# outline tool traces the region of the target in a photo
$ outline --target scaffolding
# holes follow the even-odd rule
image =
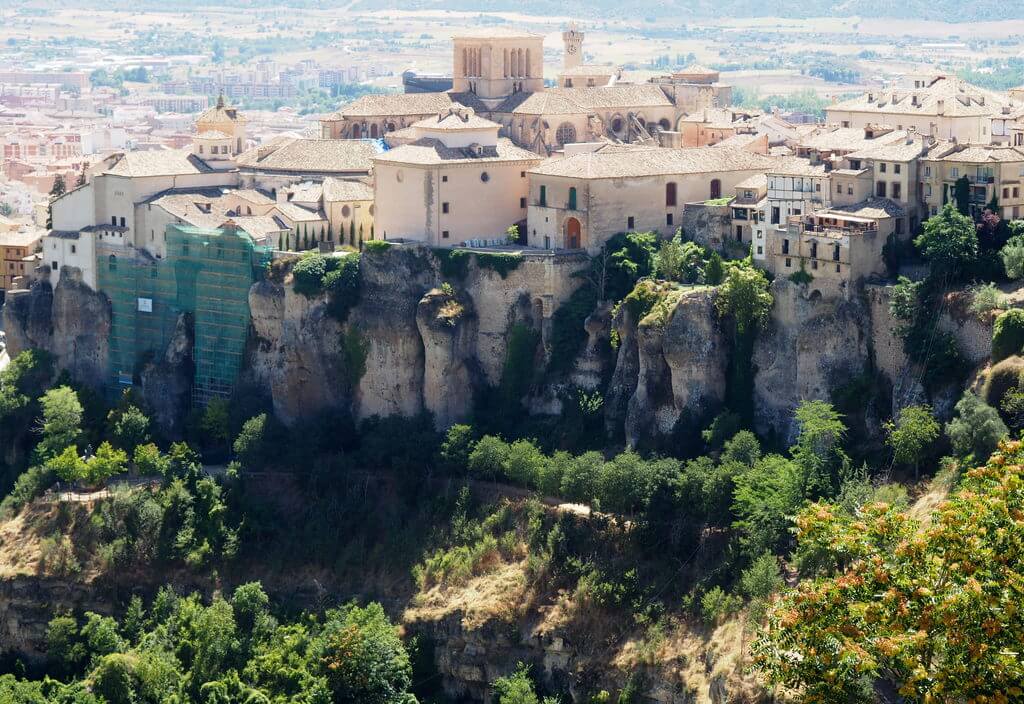
[[[193,334],[192,358],[194,365],[191,396],[193,405],[204,406],[213,398],[226,398],[231,394],[242,366],[250,320],[248,290],[271,257],[271,247],[256,247],[248,234],[227,223],[220,229],[206,229],[180,225],[169,225],[166,230],[167,257],[159,260],[140,250],[104,251],[98,258],[98,286],[111,299],[112,315],[109,349],[109,393],[116,397],[125,388],[139,383],[140,372],[147,363],[158,360],[166,351],[180,324],[191,327]]]

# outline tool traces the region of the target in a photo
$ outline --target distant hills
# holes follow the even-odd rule
[[[716,17],[822,17],[883,16],[907,19],[928,19],[953,22],[1024,19],[1024,3],[981,0],[966,2],[959,0],[904,0],[892,3],[879,3],[872,0],[806,0],[796,3],[780,0],[665,0],[661,2],[640,2],[636,0],[497,0],[354,0],[277,0],[87,0],[67,0],[63,6],[111,9],[157,9],[165,11],[233,7],[275,7],[324,8],[352,6],[360,10],[383,9],[443,9],[486,12],[505,11],[554,16],[571,16],[596,20],[627,17],[668,17],[680,23]]]

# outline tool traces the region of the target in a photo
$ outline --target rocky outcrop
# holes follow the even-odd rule
[[[482,375],[475,354],[478,324],[472,302],[466,295],[459,296],[437,289],[431,289],[420,301],[417,308],[416,321],[418,332],[423,342],[424,368],[423,402],[426,409],[432,413],[439,426],[446,427],[469,415],[473,403],[472,390],[480,388]]]
[[[79,382],[98,389],[106,382],[108,373],[108,343],[111,321],[110,301],[102,294],[94,291],[82,282],[80,269],[65,266],[56,288],[51,287],[47,270],[40,273],[27,290],[9,291],[3,309],[4,323],[9,354],[13,356],[24,350],[32,348],[46,350],[55,356],[57,369],[65,369]]]
[[[191,316],[183,313],[178,318],[164,354],[159,358],[144,365],[140,372],[141,392],[156,427],[168,437],[179,437],[183,429],[183,423],[190,406],[192,382],[194,376],[193,355],[194,328]]]
[[[833,390],[864,372],[869,362],[870,311],[860,300],[825,300],[807,294],[806,288],[784,279],[773,281],[771,292],[775,301],[767,327],[756,338],[753,357],[755,373],[754,400],[756,430],[764,434],[773,434],[787,441],[794,437],[795,430],[792,426],[793,411],[802,400],[819,399],[830,400]]]
[[[624,434],[627,445],[653,444],[675,433],[681,423],[695,422],[712,417],[720,408],[725,398],[725,379],[729,349],[714,309],[715,290],[711,289],[697,289],[670,294],[668,317],[650,316],[640,321],[634,321],[628,305],[620,306],[613,322],[619,342],[616,364],[606,396],[605,413],[606,426],[610,434]]]

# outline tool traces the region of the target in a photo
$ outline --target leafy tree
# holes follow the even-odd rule
[[[739,532],[739,542],[743,552],[751,558],[770,552],[783,555],[789,546],[791,521],[805,501],[802,472],[796,463],[779,455],[768,455],[758,460],[750,470],[737,476],[733,507],[737,520],[734,525]]]
[[[735,462],[751,467],[761,456],[761,446],[756,436],[750,430],[741,430],[725,443],[721,457],[722,463]]]
[[[91,677],[93,692],[109,704],[134,704],[138,701],[137,696],[135,670],[136,658],[132,655],[124,653],[115,653],[103,657]]]
[[[847,428],[832,405],[822,401],[802,401],[795,413],[795,419],[799,427],[797,443],[789,449],[794,462],[802,470],[803,496],[809,497],[832,496],[837,488],[841,470],[848,465],[849,459],[842,447]]]
[[[60,454],[48,460],[46,464],[47,468],[54,472],[61,480],[68,482],[73,482],[86,478],[87,467],[86,462],[80,458],[77,448],[73,445],[69,445]]]
[[[946,425],[946,432],[955,451],[962,456],[972,455],[976,458],[988,456],[996,447],[999,441],[1007,435],[1008,430],[996,410],[983,402],[977,395],[967,390],[955,406],[956,417]]]
[[[149,439],[149,430],[150,419],[135,405],[129,404],[122,409],[113,409],[108,416],[108,424],[110,428],[109,436],[114,445],[127,451],[133,451],[137,446],[147,443]]]
[[[931,409],[928,405],[907,406],[900,410],[896,422],[888,421],[885,425],[887,436],[887,443],[893,451],[895,462],[914,467],[916,477],[919,464],[927,455],[928,448],[934,444],[941,434],[941,427],[935,419]]]
[[[753,561],[751,565],[742,572],[739,585],[742,592],[748,599],[765,599],[784,588],[785,583],[780,572],[778,560],[774,554],[766,552]]]
[[[530,668],[519,661],[514,672],[507,676],[496,679],[492,684],[492,686],[497,704],[540,704],[540,701],[534,690],[534,685],[529,675]]]
[[[1016,235],[1009,239],[1000,252],[1000,257],[1003,263],[1006,275],[1010,280],[1018,280],[1024,277],[1024,235]]]
[[[128,455],[122,450],[114,448],[110,443],[105,441],[97,449],[95,455],[86,461],[85,478],[91,485],[98,486],[106,482],[110,478],[127,470]]]
[[[809,550],[830,554],[836,572],[803,582],[771,609],[765,634],[753,645],[755,663],[772,683],[801,690],[804,701],[857,701],[870,694],[870,686],[877,678],[892,684],[903,701],[1016,701],[1024,697],[1024,662],[1018,656],[1024,620],[1017,593],[1006,586],[1024,581],[1024,534],[1017,525],[1024,508],[1021,443],[1011,442],[985,466],[967,472],[960,489],[922,522],[889,505],[872,503],[853,516],[823,503],[809,506],[797,520],[798,541]]]
[[[381,605],[374,603],[362,608],[352,605],[330,613],[324,627],[324,651],[322,662],[335,702],[358,702],[362,704],[407,704],[407,692],[411,683],[412,672],[409,657],[394,627],[388,620]]]
[[[134,451],[132,460],[137,472],[141,475],[146,476],[150,476],[157,475],[166,477],[170,470],[170,460],[167,456],[160,452],[159,448],[153,443],[149,443],[144,445],[136,445]]]
[[[485,435],[478,441],[469,455],[468,467],[471,474],[487,479],[498,479],[504,477],[509,447],[501,438],[489,435]]]
[[[732,348],[729,360],[728,381],[728,407],[746,421],[751,420],[753,413],[753,381],[752,358],[754,341],[758,332],[766,324],[773,301],[768,282],[763,272],[750,266],[734,266],[730,267],[723,282],[718,288],[715,304],[718,315],[729,322],[732,334]]]
[[[1018,309],[1011,309],[999,315],[993,326],[992,349],[992,362],[997,362],[1009,356],[1019,354],[1024,348],[1024,310]]]
[[[595,451],[590,451],[572,459],[565,468],[561,479],[560,494],[568,500],[585,503],[590,503],[597,494],[599,477],[604,464],[604,460],[600,453]]]
[[[74,390],[67,386],[60,386],[44,393],[40,400],[42,415],[36,429],[43,435],[36,449],[36,455],[40,461],[44,461],[64,451],[67,447],[75,445],[83,435],[81,429],[83,409]]]
[[[704,277],[705,283],[714,286],[721,284],[725,274],[725,270],[721,256],[716,252],[712,251],[708,256],[704,271]]]
[[[265,440],[266,426],[269,418],[265,412],[245,421],[239,434],[232,445],[234,453],[245,468],[256,470],[262,468],[265,455],[267,451]]]
[[[230,413],[229,402],[225,399],[215,398],[208,403],[202,415],[200,427],[205,439],[213,445],[227,446],[230,438]]]
[[[439,450],[440,465],[449,473],[458,474],[466,472],[469,466],[469,458],[475,446],[475,433],[471,425],[457,424],[448,428]]]
[[[976,231],[973,223],[969,217],[959,212],[951,205],[947,203],[938,214],[925,221],[922,234],[915,239],[915,244],[929,262],[933,273],[956,279],[963,273],[977,260],[979,249]]]

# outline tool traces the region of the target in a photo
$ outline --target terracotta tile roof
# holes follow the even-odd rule
[[[864,128],[824,128],[799,140],[800,147],[825,151],[857,151],[878,146],[905,142],[908,135],[907,131],[894,131],[871,138],[867,137]]]
[[[342,107],[327,119],[339,119],[343,117],[370,117],[382,115],[407,116],[425,116],[445,110],[453,102],[452,93],[440,93],[380,94],[364,95]]]
[[[740,182],[736,186],[736,188],[743,189],[762,189],[767,188],[767,174],[761,173],[763,174],[756,174]]]
[[[956,145],[949,143],[941,143],[930,151],[927,160],[983,164],[989,163],[1019,162],[1024,160],[1024,149],[1007,145],[976,145],[972,144]]]
[[[775,159],[773,165],[766,170],[768,174],[776,175],[799,176],[823,176],[827,174],[824,164],[812,165],[807,158],[795,157],[784,157],[780,159]]]
[[[35,245],[47,233],[41,229],[29,229],[25,230],[6,232],[0,232],[0,247],[27,247]]]
[[[214,106],[209,108],[200,114],[196,121],[199,122],[225,123],[246,122],[246,118],[235,108],[230,106],[226,106],[222,95]]]
[[[658,86],[651,84],[619,84],[611,86],[606,86],[571,88],[554,88],[534,93],[518,93],[506,99],[493,110],[494,113],[504,113],[542,115],[570,115],[587,114],[599,109],[618,109],[652,107],[672,107],[672,103]]]
[[[274,207],[277,212],[294,222],[306,222],[317,221],[326,219],[322,212],[316,212],[312,211],[290,202],[277,203]]]
[[[514,94],[507,98],[494,109],[494,113],[504,113],[534,115],[575,115],[588,112],[578,104],[562,93],[555,90],[546,90],[541,92],[531,93],[522,92]]]
[[[541,157],[535,153],[516,146],[509,139],[499,138],[495,147],[483,147],[481,156],[476,156],[467,148],[448,148],[437,139],[423,138],[409,144],[403,145],[374,157],[374,163],[401,163],[417,165],[429,165],[447,163],[476,163],[540,161]]]
[[[266,205],[274,203],[276,201],[259,190],[253,189],[232,189],[224,194],[226,195],[231,194],[257,205]]]
[[[900,143],[873,146],[847,154],[845,158],[856,159],[899,161],[908,162],[921,156],[924,151],[921,142],[916,139],[912,139],[908,144],[906,140]]]
[[[454,103],[449,107],[438,114],[413,123],[412,127],[451,131],[465,130],[500,129],[499,124],[476,115],[475,111],[466,109],[458,103]]]
[[[705,147],[678,149],[654,147],[635,147],[631,149],[602,149],[561,159],[552,159],[531,170],[531,174],[591,179],[641,177],[655,175],[666,175],[768,170],[775,163],[773,159],[744,150],[736,149]]]
[[[236,162],[240,168],[256,170],[319,173],[336,173],[369,172],[372,167],[371,158],[381,150],[376,143],[370,141],[354,140],[295,139],[286,142],[266,153],[266,149],[256,148],[239,155]]]
[[[323,182],[323,194],[325,202],[353,201],[358,200],[373,200],[374,196],[372,186],[362,181],[337,179],[328,177]]]
[[[268,235],[276,234],[282,231],[289,231],[288,227],[271,216],[234,216],[233,219],[236,224],[258,242],[267,239]]]
[[[126,152],[114,161],[103,173],[121,176],[134,177],[169,176],[208,173],[214,170],[211,167],[188,150],[149,150]]]

